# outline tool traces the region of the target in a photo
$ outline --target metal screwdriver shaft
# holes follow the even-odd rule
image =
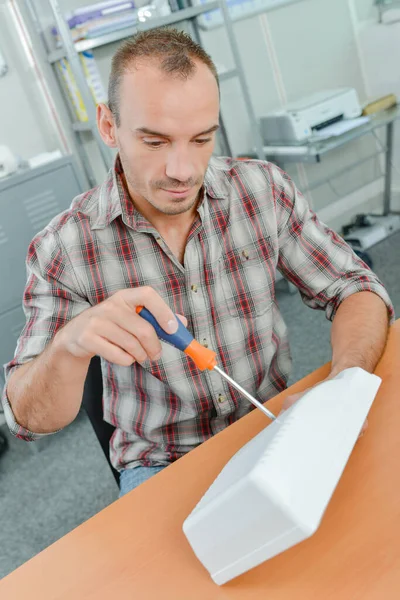
[[[276,416],[271,412],[261,403],[251,395],[234,380],[222,370],[219,367],[215,366],[212,369],[216,371],[227,381],[245,397],[256,407],[272,420],[276,420]]]
[[[162,328],[149,310],[141,306],[137,306],[136,312],[153,326],[157,333],[159,338],[190,356],[200,370],[215,370],[248,400],[271,420],[275,420],[276,416],[266,408],[235,381],[216,365],[216,353],[210,349],[206,348],[199,343],[186,328],[177,317],[178,327],[177,333],[169,334]]]

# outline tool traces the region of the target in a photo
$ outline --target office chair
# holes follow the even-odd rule
[[[119,473],[115,470],[110,461],[109,452],[109,443],[115,428],[103,419],[102,395],[103,391],[100,357],[96,356],[91,360],[85,382],[83,396],[82,406],[87,414],[99,442],[116,481],[119,485]]]
[[[6,438],[0,431],[0,455],[4,453],[6,450],[8,446],[8,443]]]

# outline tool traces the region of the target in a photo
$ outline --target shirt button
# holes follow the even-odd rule
[[[198,287],[197,289],[197,285],[193,284],[192,286],[191,284],[191,290],[196,293],[197,293]]]
[[[162,240],[162,238],[161,237],[157,237],[156,240],[156,241],[160,243]]]
[[[243,250],[242,253],[243,257],[247,259],[249,258],[249,254],[247,250]]]
[[[223,403],[226,401],[226,397],[220,394],[219,394],[218,398],[218,402],[222,404]]]
[[[206,337],[205,339],[204,337],[202,343],[203,347],[208,348],[208,345]]]

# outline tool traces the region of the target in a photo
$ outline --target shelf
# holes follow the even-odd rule
[[[91,127],[89,123],[90,122],[75,122],[74,124],[73,122],[72,129],[76,132],[80,132],[91,131]]]
[[[48,54],[47,58],[49,63],[53,64],[66,57],[66,52],[62,49],[58,49]]]
[[[400,4],[400,0],[393,0],[388,2],[387,0],[375,0],[374,4],[375,4],[378,10],[379,16],[379,22],[382,23],[383,19],[383,14],[389,10],[399,8]]]
[[[195,6],[174,12],[164,17],[156,19],[150,19],[146,22],[125,28],[99,37],[78,41],[74,45],[77,52],[81,52],[122,40],[132,36],[139,31],[144,31],[164,26],[175,24],[179,22],[194,18],[200,15],[219,8],[219,1],[214,1],[203,5]],[[56,62],[62,58],[66,57],[66,53],[64,49],[58,49],[48,54],[48,61],[52,64]]]
[[[237,69],[234,69],[230,70],[221,72],[223,73],[218,73],[218,77],[220,82],[222,82],[228,80],[237,76],[239,74],[238,73]]]
[[[280,159],[284,162],[319,162],[321,156],[332,150],[339,148],[346,144],[355,140],[366,134],[370,133],[376,129],[387,125],[400,117],[400,106],[396,106],[375,115],[371,117],[370,121],[344,134],[321,141],[310,141],[309,143],[296,146],[289,146],[281,145],[275,147],[271,145],[263,147],[266,156],[273,157]]]

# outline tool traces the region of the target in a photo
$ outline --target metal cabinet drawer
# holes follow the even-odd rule
[[[82,191],[82,186],[76,174],[71,159],[64,158],[43,167],[25,172],[0,181],[0,314],[22,303],[22,296],[26,281],[26,272],[25,263],[28,246],[35,235],[47,225],[53,217],[69,207],[73,198]]]

